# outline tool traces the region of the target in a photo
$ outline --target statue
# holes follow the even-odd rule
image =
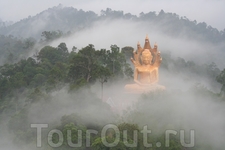
[[[133,57],[135,58],[131,58],[131,60],[134,65],[134,80],[135,84],[129,84],[125,86],[125,90],[128,92],[135,93],[140,93],[149,92],[157,90],[161,90],[165,89],[165,87],[157,84],[158,80],[159,80],[158,69],[162,60],[161,55],[160,57],[160,52],[158,52],[158,47],[156,43],[155,42],[154,48],[151,48],[148,36],[146,36],[144,48],[141,48],[139,41],[137,45],[137,50],[133,52]]]

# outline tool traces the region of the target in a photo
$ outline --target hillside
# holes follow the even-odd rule
[[[39,39],[43,31],[51,31],[60,30],[65,33],[69,31],[74,32],[78,31],[91,26],[94,22],[107,19],[112,20],[120,19],[127,20],[131,20],[134,22],[143,22],[149,24],[153,24],[154,26],[158,26],[163,29],[162,32],[166,34],[174,37],[185,36],[185,37],[204,40],[212,42],[223,42],[225,39],[225,30],[219,31],[211,26],[206,24],[205,22],[190,21],[189,19],[184,16],[180,16],[174,13],[166,13],[162,9],[158,15],[156,12],[152,12],[149,9],[149,13],[142,13],[138,16],[133,15],[129,13],[125,14],[121,11],[116,11],[109,8],[101,11],[101,15],[97,15],[97,14],[91,11],[86,12],[82,10],[78,10],[72,7],[63,7],[60,5],[55,7],[50,8],[34,16],[23,19],[9,26],[4,26],[0,28],[0,34],[5,35],[11,35],[19,37],[34,37]]]
[[[221,72],[214,63],[209,65],[205,64],[201,66],[191,61],[186,62],[183,58],[172,59],[170,55],[162,54],[163,60],[160,70],[160,83],[166,86],[166,91],[157,91],[150,93],[145,93],[141,95],[128,93],[124,93],[124,85],[133,83],[133,71],[127,62],[125,56],[131,56],[132,48],[128,47],[121,49],[115,45],[111,45],[111,50],[100,49],[102,50],[95,49],[94,45],[89,45],[81,49],[75,49],[69,53],[66,43],[61,43],[56,47],[46,46],[42,48],[35,58],[30,57],[12,65],[6,64],[0,67],[0,145],[3,145],[4,149],[19,149],[23,150],[35,148],[40,145],[36,143],[38,134],[36,127],[39,125],[49,125],[42,131],[43,135],[41,139],[43,149],[47,149],[50,146],[52,150],[61,149],[74,149],[75,145],[73,146],[66,144],[71,140],[67,138],[70,130],[76,135],[79,131],[83,132],[82,141],[84,143],[90,138],[87,138],[87,131],[93,130],[98,133],[102,133],[102,128],[113,123],[122,134],[124,129],[132,133],[137,129],[138,135],[138,144],[134,148],[140,150],[146,149],[146,145],[142,142],[146,139],[141,134],[143,125],[148,126],[155,133],[149,135],[149,139],[156,139],[162,143],[162,147],[166,146],[164,140],[164,131],[167,129],[191,131],[189,129],[195,129],[198,140],[194,145],[197,147],[185,147],[183,143],[180,143],[178,135],[170,139],[171,144],[170,148],[174,150],[179,150],[183,148],[190,150],[194,150],[216,148],[220,149],[225,146],[223,142],[224,132],[217,134],[218,132],[213,133],[206,140],[205,137],[209,135],[206,131],[215,129],[223,131],[225,121],[223,121],[225,104],[223,95],[225,83],[225,69]],[[106,138],[113,142],[109,132],[103,137],[101,134],[91,135],[89,146],[84,144],[78,147],[81,149],[87,148],[91,150],[98,150],[105,149],[109,146],[102,143],[101,138]],[[64,137],[59,137],[63,142],[57,146],[48,141],[50,137],[54,143],[60,143],[54,135],[48,135],[54,129],[61,131]],[[120,143],[115,145],[115,149],[123,149],[127,144],[122,143],[125,139],[119,138]],[[220,91],[214,92],[208,88],[216,84],[220,87],[219,83],[223,85]],[[78,141],[79,136],[71,136],[73,141]],[[135,138],[129,133],[129,142]],[[209,116],[216,117],[212,120],[204,118]],[[215,137],[219,144],[216,144]],[[216,123],[221,121],[221,125]]]
[[[162,10],[157,14],[156,12],[142,13],[138,16],[110,9],[102,10],[100,15],[90,11],[78,10],[72,7],[63,7],[59,5],[22,20],[11,25],[6,25],[3,21],[0,27],[0,147],[8,150],[15,149],[21,150],[40,149],[59,150],[77,149],[100,150],[105,149],[112,150],[117,149],[142,150],[146,149],[201,150],[221,149],[225,148],[224,137],[225,118],[224,120],[225,106],[225,31],[219,31],[204,22],[191,21],[174,13],[167,13]],[[146,84],[135,82],[138,77],[133,71],[139,72],[131,62],[130,58],[133,57],[133,51],[137,46],[139,40],[141,47],[146,40],[146,33],[149,37],[151,46],[155,46],[159,49],[162,59],[159,70],[159,81],[153,84]],[[128,84],[135,84],[139,87],[162,85],[167,88],[161,91],[147,92],[141,94],[127,93],[124,87]],[[151,80],[151,74],[144,66],[142,76],[148,75],[148,79]],[[148,59],[148,68],[155,60],[156,56],[152,59]]]
[[[60,6],[55,7],[51,8],[40,13],[35,16],[26,18],[21,20],[10,26],[0,28],[0,34],[7,35],[11,35],[19,37],[31,37],[40,38],[40,36],[43,31],[56,30],[60,30],[64,32],[65,32],[81,28],[96,20],[97,16],[96,14],[90,11],[91,12],[83,12],[85,11],[74,9],[76,8],[68,7],[64,8]]]
[[[180,16],[174,13],[167,13],[162,10],[157,14],[156,12],[142,13],[138,16],[122,12],[124,11],[116,11],[109,8],[101,11],[101,14],[99,15],[91,11],[78,10],[72,7],[62,7],[61,5],[45,10],[34,16],[30,16],[11,25],[5,25],[4,21],[0,27],[0,64],[17,62],[23,58],[27,58],[38,52],[39,49],[47,45],[56,46],[62,42],[66,42],[70,52],[73,46],[81,48],[89,44],[93,44],[98,48],[108,48],[109,45],[116,44],[120,47],[130,46],[135,47],[136,40],[144,37],[147,33],[154,41],[161,41],[160,48],[165,51],[170,51],[176,57],[181,57],[187,60],[196,61],[199,63],[208,63],[215,62],[222,70],[225,64],[222,60],[225,56],[224,50],[225,48],[225,30],[219,31],[204,22],[191,21],[184,16]],[[198,58],[199,56],[204,57],[204,60]]]

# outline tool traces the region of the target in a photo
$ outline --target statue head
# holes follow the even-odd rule
[[[152,59],[152,55],[150,51],[148,49],[144,49],[144,51],[142,53],[141,58],[142,64],[147,65],[151,64]]]

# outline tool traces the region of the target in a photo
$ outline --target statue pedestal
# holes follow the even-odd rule
[[[140,94],[145,93],[157,91],[160,91],[165,90],[165,87],[161,85],[157,84],[142,85],[144,86],[137,84],[128,84],[124,86],[126,93]]]

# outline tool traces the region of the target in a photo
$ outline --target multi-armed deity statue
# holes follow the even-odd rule
[[[151,48],[148,36],[146,36],[144,48],[142,48],[138,42],[137,46],[137,50],[133,52],[133,57],[135,58],[131,58],[131,60],[134,65],[134,81],[137,83],[133,84],[129,84],[125,86],[126,91],[129,92],[134,93],[138,93],[149,92],[157,90],[161,90],[165,89],[165,87],[158,84],[157,83],[159,79],[158,69],[162,60],[160,53],[157,48],[158,48],[156,44],[155,43],[154,48]]]

